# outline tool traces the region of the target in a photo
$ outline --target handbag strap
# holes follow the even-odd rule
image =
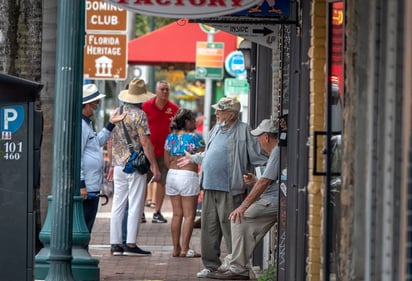
[[[132,142],[128,132],[122,119],[122,126],[124,131],[124,135],[125,135],[127,141],[127,145],[129,149],[130,153],[133,153],[134,151]],[[120,114],[124,113],[123,112],[123,104],[120,108]]]

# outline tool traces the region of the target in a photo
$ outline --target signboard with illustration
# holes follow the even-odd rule
[[[240,51],[232,51],[227,57],[225,61],[225,68],[228,74],[229,74],[234,77],[241,78],[246,78],[247,72],[245,66],[245,62],[243,53]]]
[[[127,75],[127,36],[126,32],[127,26],[127,11],[119,7],[110,4],[103,0],[86,0],[86,37],[84,51],[84,67],[83,72],[85,79],[104,80],[111,80],[126,79]]]
[[[243,10],[233,15],[238,15],[256,17],[288,17],[290,14],[290,0],[260,0],[256,5],[244,10]]]
[[[127,34],[101,34],[97,33],[95,34],[86,34],[86,45],[84,51],[84,75],[86,79],[126,79],[127,53]]]

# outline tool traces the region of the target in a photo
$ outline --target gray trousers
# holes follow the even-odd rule
[[[233,196],[229,193],[220,191],[208,190],[204,190],[201,219],[202,223],[201,230],[201,245],[202,261],[205,268],[216,270],[221,264],[220,256],[221,254],[221,245],[222,237],[224,238],[228,253],[231,253],[232,249],[231,228],[229,217],[229,214],[240,205],[243,200],[244,196],[242,195]]]

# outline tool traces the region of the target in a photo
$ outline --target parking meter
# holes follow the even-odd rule
[[[35,188],[39,188],[40,176],[40,151],[42,132],[42,112],[35,109],[35,100],[43,86],[35,82],[4,74],[0,74],[0,208],[0,223],[1,227],[0,238],[2,242],[2,250],[0,254],[0,270],[1,280],[25,280],[30,281],[34,279],[35,232]]]

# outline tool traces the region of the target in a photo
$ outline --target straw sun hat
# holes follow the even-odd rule
[[[124,102],[126,103],[137,104],[142,103],[155,97],[155,94],[152,93],[147,91],[146,88],[144,80],[140,79],[133,79],[129,84],[129,86],[127,90],[122,90],[118,96],[119,100]]]

